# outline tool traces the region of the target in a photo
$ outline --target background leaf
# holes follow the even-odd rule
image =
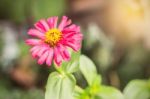
[[[150,82],[149,82],[146,80],[134,80],[132,81],[128,84],[124,90],[124,94],[126,99],[150,99]]]

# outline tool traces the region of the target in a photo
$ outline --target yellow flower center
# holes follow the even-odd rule
[[[49,44],[52,48],[53,47],[59,42],[62,37],[62,32],[60,30],[56,29],[50,29],[47,33],[46,31],[45,38],[45,43]]]

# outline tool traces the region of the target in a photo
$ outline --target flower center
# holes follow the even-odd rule
[[[45,43],[49,44],[52,48],[53,47],[59,42],[62,37],[62,32],[60,30],[56,29],[53,29],[49,30],[49,31],[45,33],[45,38],[46,36],[45,41]]]

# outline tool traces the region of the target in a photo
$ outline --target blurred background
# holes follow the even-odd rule
[[[35,60],[33,60],[29,52],[29,47],[25,45],[24,40],[28,38],[27,34],[27,30],[32,27],[35,22],[41,18],[47,18],[51,16],[59,16],[66,15],[73,20],[73,22],[81,26],[82,32],[84,35],[84,39],[82,48],[82,52],[91,58],[97,66],[97,69],[100,74],[102,74],[104,84],[111,85],[121,90],[125,87],[128,82],[134,79],[148,79],[150,76],[150,0],[0,0],[0,99],[44,99],[44,92],[47,79],[49,73],[54,70],[53,67],[49,68],[45,66],[38,66]],[[86,84],[82,76],[77,74],[78,84],[84,87]]]

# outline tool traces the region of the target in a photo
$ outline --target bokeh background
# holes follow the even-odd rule
[[[150,76],[150,0],[0,0],[0,99],[44,99],[44,92],[47,79],[50,72],[54,70],[53,67],[49,68],[44,65],[40,67],[32,58],[29,52],[29,47],[23,41],[28,38],[27,31],[35,22],[41,18],[47,18],[51,16],[60,16],[66,15],[73,20],[73,22],[81,26],[82,32],[84,35],[84,37],[82,49],[82,53],[85,54],[91,58],[97,66],[97,69],[100,74],[102,74],[104,84],[113,86],[121,90],[125,87],[128,82],[134,79],[148,79]],[[77,74],[76,75],[78,81],[77,83],[83,87],[86,86],[86,82],[85,82],[83,77]]]

